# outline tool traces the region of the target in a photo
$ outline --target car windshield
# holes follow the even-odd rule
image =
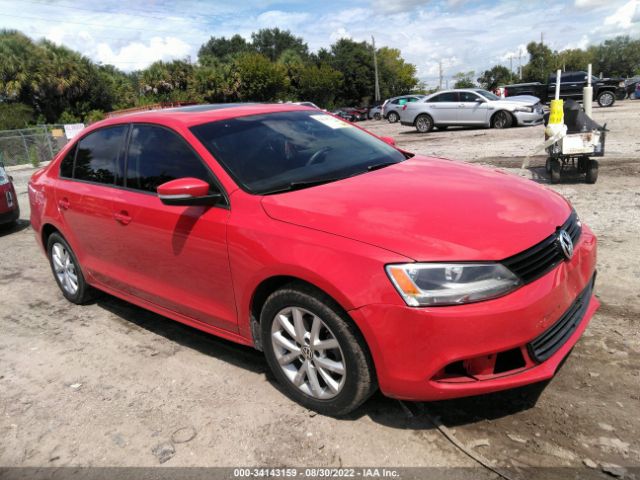
[[[480,89],[475,90],[475,91],[484,97],[489,100],[499,100],[502,99],[498,96],[486,90]]]
[[[405,160],[407,156],[386,143],[354,126],[333,116],[312,111],[292,111],[255,115],[222,120],[191,127],[192,132],[243,189],[256,194],[269,194],[333,181],[363,173]]]

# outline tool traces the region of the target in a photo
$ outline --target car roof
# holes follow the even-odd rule
[[[316,111],[318,110],[310,107],[293,104],[239,103],[228,103],[224,104],[204,104],[131,113],[107,119],[91,125],[91,129],[98,128],[103,126],[134,122],[139,123],[156,123],[166,125],[173,125],[178,124],[189,127],[214,121],[244,116],[279,112],[303,110]]]

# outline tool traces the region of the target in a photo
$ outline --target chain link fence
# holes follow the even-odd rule
[[[42,125],[31,128],[12,130],[0,130],[0,162],[2,162],[7,166],[26,164],[37,166],[41,163],[51,160],[62,148],[67,142],[64,132],[63,125]]]

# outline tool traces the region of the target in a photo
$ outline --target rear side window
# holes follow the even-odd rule
[[[179,135],[164,128],[148,125],[135,125],[132,130],[127,159],[126,187],[155,193],[158,186],[168,181],[181,178],[191,177],[203,180],[211,184],[212,177],[209,171],[202,161]]]
[[[429,102],[456,102],[457,100],[457,94],[454,92],[445,92],[447,93],[443,93],[431,98],[432,99],[426,100]]]
[[[118,160],[122,152],[124,141],[128,127],[127,125],[118,125],[120,126],[109,127],[93,132],[82,139],[78,142],[73,178],[80,180],[106,184],[114,184],[115,180],[118,175]]]
[[[460,98],[460,102],[475,102],[477,101],[479,97],[475,94],[470,92],[459,92]]]
[[[73,170],[75,155],[77,148],[77,144],[75,144],[66,155],[61,162],[60,167],[60,171],[59,176],[66,178],[73,178]]]

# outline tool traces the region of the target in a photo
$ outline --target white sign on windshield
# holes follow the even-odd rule
[[[343,121],[329,115],[319,114],[321,115],[310,115],[310,117],[319,122],[333,129],[344,128],[351,127],[351,125]]]

